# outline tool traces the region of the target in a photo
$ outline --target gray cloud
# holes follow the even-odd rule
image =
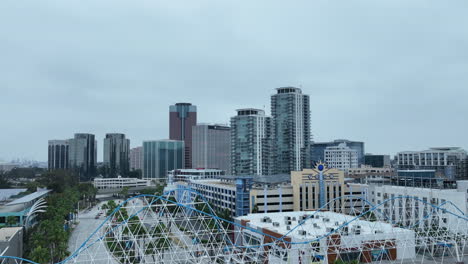
[[[0,143],[0,158],[28,157],[45,160],[47,139],[71,137],[74,132],[92,132],[101,140],[106,132],[125,132],[135,147],[143,140],[168,137],[168,105],[186,100],[199,106],[199,121],[227,123],[237,107],[269,107],[269,97],[277,86],[301,85],[304,92],[311,95],[312,129],[316,141],[346,138],[366,141],[368,152],[393,154],[398,151],[448,145],[468,148],[466,137],[467,126],[468,36],[468,3],[462,0],[456,1],[399,0],[385,1],[362,0],[344,1],[175,1],[123,0],[73,1],[24,1],[4,0],[0,5],[0,85],[2,121]]]

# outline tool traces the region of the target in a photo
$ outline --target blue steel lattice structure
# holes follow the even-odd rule
[[[149,195],[140,195],[129,199],[120,204],[82,244],[79,249],[58,264],[74,262],[83,254],[91,256],[86,263],[101,263],[110,259],[123,263],[138,259],[143,263],[256,263],[275,258],[280,253],[279,263],[297,262],[290,257],[298,253],[301,259],[307,262],[314,260],[326,263],[333,259],[338,260],[341,255],[359,255],[361,260],[383,263],[447,263],[460,262],[468,256],[466,245],[468,233],[468,219],[462,210],[448,201],[437,206],[409,196],[392,198],[375,205],[360,197],[353,197],[368,205],[367,209],[356,215],[345,216],[346,221],[337,223],[334,228],[320,231],[320,235],[310,239],[291,240],[292,237],[314,231],[304,229],[308,222],[320,219],[326,222],[322,215],[335,206],[329,206],[332,201],[319,210],[307,213],[307,217],[299,220],[297,226],[291,226],[287,232],[281,233],[254,229],[246,223],[231,221],[218,217],[203,197],[189,189],[179,191],[185,191],[198,197],[200,202],[181,203],[172,199],[174,190],[161,196]],[[428,208],[427,213],[421,217],[421,221],[444,216],[458,219],[457,229],[428,227],[429,232],[387,218],[385,212],[380,210],[382,205],[404,199],[413,202],[418,201],[420,205]],[[375,237],[385,237],[380,229],[365,229],[385,225],[395,235],[401,232],[415,234],[411,237],[399,238],[400,244],[396,245],[393,239],[383,239],[379,242],[365,243],[361,245],[356,243],[362,240],[355,224],[366,224],[365,228],[359,230],[366,233],[366,237],[371,240]],[[397,259],[396,248],[413,248],[414,257],[410,259]],[[368,259],[371,255],[368,248],[379,246],[386,258]],[[97,247],[110,253],[106,259],[94,259],[91,250]],[[0,262],[7,260],[14,263],[29,263],[38,264],[33,261],[16,257],[0,256]],[[342,248],[339,236],[358,246],[352,248]],[[246,241],[245,231],[257,237]],[[124,217],[123,209],[133,211]],[[111,245],[132,245],[128,247],[117,247]],[[229,226],[234,226],[237,231],[233,231]],[[267,225],[276,226],[275,222]],[[237,243],[241,237],[242,243]]]

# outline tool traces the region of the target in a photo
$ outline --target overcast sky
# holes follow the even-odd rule
[[[47,140],[71,138],[76,131],[96,134],[99,146],[99,160],[102,160],[102,139],[108,132],[123,132],[130,138],[132,147],[140,145],[143,140],[168,138],[168,106],[177,102],[190,102],[197,105],[199,122],[227,123],[238,107],[264,107],[270,113],[270,97],[277,86],[299,86],[311,97],[312,131],[316,142],[341,138],[366,141],[366,152],[392,154],[402,150],[421,150],[433,146],[460,146],[468,149],[468,1],[464,0],[322,0],[289,1],[159,0],[56,0],[1,0],[0,8],[0,161],[20,157],[47,161]]]

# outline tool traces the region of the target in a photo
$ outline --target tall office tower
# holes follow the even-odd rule
[[[69,149],[69,144],[68,140],[49,140],[48,143],[48,170],[63,169],[68,169]]]
[[[114,177],[119,176],[126,176],[129,171],[129,160],[130,144],[130,140],[125,138],[125,134],[113,133],[107,133],[104,142],[104,152],[103,163],[107,170],[108,176]]]
[[[130,169],[131,171],[138,170],[142,170],[143,168],[143,147],[141,146],[139,147],[137,147],[130,149]]]
[[[192,132],[192,162],[193,168],[220,169],[229,172],[230,162],[230,145],[231,141],[230,136],[230,127],[221,125],[200,124],[193,127]]]
[[[69,167],[77,172],[81,180],[89,180],[96,175],[97,155],[97,143],[93,134],[79,133],[75,133],[74,138],[69,140]]]
[[[191,157],[192,153],[192,127],[197,124],[197,111],[196,106],[189,103],[179,103],[170,106],[170,123],[169,140],[180,140],[184,141],[185,145],[185,168],[192,168],[192,161]]]
[[[231,173],[234,175],[269,175],[273,174],[271,155],[271,146],[272,142],[271,133],[271,117],[267,117],[263,110],[247,108],[249,109],[241,109],[237,110],[237,116],[231,117]]]
[[[343,143],[346,143],[347,146],[353,150],[357,151],[358,155],[358,166],[365,164],[365,146],[364,142],[356,141],[352,141],[344,139],[338,139],[331,142],[315,142],[311,144],[311,157],[312,163],[317,163],[321,161],[325,161],[325,154],[324,152],[327,147],[334,147],[338,146]]]
[[[167,182],[168,178],[168,171],[184,168],[184,141],[174,140],[158,140],[154,141],[143,141],[143,179],[154,180],[161,182]]]
[[[347,143],[342,143],[337,146],[330,146],[326,148],[324,152],[325,154],[325,160],[324,160],[327,164],[329,168],[333,168],[338,169],[344,171],[351,168],[358,168],[358,152],[352,149],[345,144]]]
[[[274,142],[274,149],[275,171],[280,174],[288,174],[292,171],[300,171],[304,168],[310,168],[310,142],[311,138],[310,127],[310,111],[309,96],[302,94],[301,89],[293,87],[282,87],[276,89],[277,93],[271,96],[272,127]]]

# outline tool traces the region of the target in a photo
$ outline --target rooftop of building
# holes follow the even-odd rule
[[[287,174],[277,174],[275,175],[255,175],[249,176],[251,175],[241,176],[237,176],[229,175],[220,177],[220,179],[226,180],[230,180],[234,181],[237,179],[251,179],[253,183],[273,184],[277,184],[287,182],[291,182],[291,175]]]
[[[249,221],[247,225],[253,228],[264,228],[282,235],[287,235],[288,237],[300,240],[311,240],[324,235],[338,228],[345,223],[350,223],[347,225],[350,233],[358,229],[360,230],[360,235],[369,235],[379,233],[402,233],[411,231],[395,227],[390,224],[379,222],[373,222],[362,220],[357,220],[351,221],[356,217],[348,215],[331,212],[297,211],[293,212],[265,213],[247,215],[236,218],[238,220],[242,220]],[[308,219],[299,227],[293,231],[289,230],[299,225],[304,219]]]
[[[12,237],[18,232],[21,231],[22,227],[3,227],[5,228],[0,228],[0,241],[4,242],[9,240]]]
[[[291,86],[287,86],[289,87],[280,87],[275,89],[277,92],[277,94],[292,93],[302,93],[302,90],[299,88]]]
[[[26,191],[28,189],[0,189],[0,203],[2,203],[2,201],[6,201],[10,199],[10,198],[19,194]]]
[[[241,109],[236,109],[237,114],[238,116],[251,115],[265,115],[265,111],[261,109],[251,108],[243,108]]]
[[[203,168],[194,168],[192,169],[180,169],[169,171],[171,172],[175,172],[192,173],[209,172],[224,172],[224,170],[217,169]]]
[[[32,201],[43,197],[48,194],[52,190],[40,190],[42,191],[37,191],[31,194],[29,194],[6,204],[8,206],[22,204],[28,203]]]
[[[443,152],[454,153],[462,153],[467,154],[467,151],[460,147],[434,147],[426,150],[418,151],[401,151],[397,153],[400,154],[405,154],[424,153],[429,153],[440,152],[445,153]]]
[[[143,143],[150,142],[184,142],[183,140],[179,140],[165,139],[162,139],[158,140],[144,140]]]

